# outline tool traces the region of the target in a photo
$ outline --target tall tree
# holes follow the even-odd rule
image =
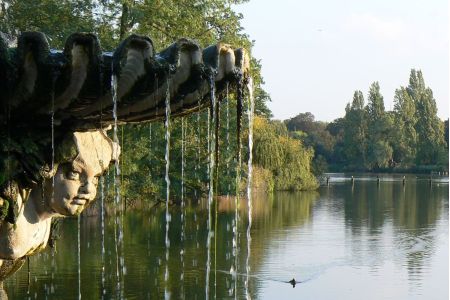
[[[346,113],[344,119],[344,130],[343,143],[344,147],[343,150],[346,163],[348,168],[353,169],[365,169],[366,165],[367,141],[367,124],[366,113],[364,109],[364,98],[361,91],[355,91],[351,105],[349,103],[346,108]]]
[[[359,91],[355,91],[353,98],[352,104],[351,107],[356,110],[360,110],[364,109],[364,97],[362,92],[358,90]]]
[[[385,109],[383,96],[381,95],[379,83],[378,82],[374,82],[370,87],[368,97],[368,101],[366,109],[368,114],[368,119],[371,121],[375,121],[381,119],[385,114]]]
[[[393,158],[395,162],[400,164],[403,167],[409,167],[413,165],[415,160],[417,143],[417,134],[415,129],[415,125],[417,121],[415,111],[415,104],[413,99],[406,88],[402,87],[395,91],[394,104],[394,110],[395,128],[393,131],[393,140],[390,142],[393,147]]]
[[[380,92],[380,87],[378,82],[374,82],[369,89],[368,102],[366,108],[368,121],[367,158],[368,165],[370,169],[383,168],[387,168],[392,160],[392,148],[389,144],[389,136],[392,125],[392,121],[390,115],[386,114],[383,97]]]
[[[415,104],[415,114],[417,122],[416,121],[415,127],[418,139],[416,160],[417,164],[424,165],[437,164],[443,151],[441,150],[445,148],[444,132],[444,128],[443,124],[437,115],[437,109],[432,90],[426,87],[421,70],[417,71],[413,69],[410,74],[409,85],[407,89],[409,95],[413,100]]]

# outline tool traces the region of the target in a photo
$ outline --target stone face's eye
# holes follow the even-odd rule
[[[67,179],[72,180],[80,180],[80,172],[78,172],[74,170],[69,170],[66,175]]]

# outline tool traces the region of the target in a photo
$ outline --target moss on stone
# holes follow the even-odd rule
[[[0,198],[0,222],[3,222],[6,218],[8,214],[9,204],[9,202],[5,199],[1,197]]]

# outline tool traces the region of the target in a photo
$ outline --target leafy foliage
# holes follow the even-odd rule
[[[448,170],[448,121],[442,122],[437,116],[436,104],[431,89],[426,86],[421,71],[411,70],[409,85],[405,87],[401,87],[395,91],[393,111],[385,111],[384,100],[377,81],[370,86],[367,105],[364,104],[364,97],[362,91],[355,91],[352,102],[347,104],[345,116],[328,124],[314,120],[314,116],[310,113],[302,113],[291,119],[285,121],[292,135],[300,139],[307,145],[314,148],[316,154],[313,161],[315,172],[319,173],[327,169],[338,171],[347,170],[425,170]]]
[[[255,135],[254,140],[255,145],[254,150],[254,163],[272,172],[276,190],[307,190],[317,188],[317,182],[310,169],[311,163],[314,153],[312,149],[304,147],[301,141],[293,138],[289,136],[288,131],[284,124],[276,121],[269,121],[263,118],[257,117],[254,123],[254,131]]]
[[[327,169],[327,165],[325,157],[328,157],[332,155],[334,145],[334,141],[330,133],[326,129],[327,124],[325,122],[317,121],[316,122],[313,113],[308,112],[304,113],[301,113],[295,117],[285,121],[286,126],[291,133],[292,137],[302,140],[305,146],[314,149],[315,156],[312,162],[313,173],[318,175]]]

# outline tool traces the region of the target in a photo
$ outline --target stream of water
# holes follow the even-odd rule
[[[208,206],[207,231],[208,233],[206,245],[207,249],[206,278],[205,289],[205,298],[209,300],[210,286],[211,253],[211,240],[213,236],[212,225],[211,223],[212,219],[212,206],[214,194],[214,176],[215,156],[216,142],[215,135],[216,115],[215,113],[216,109],[215,86],[214,78],[211,74],[210,83],[210,92],[211,109],[208,110],[208,124],[207,128],[208,132],[208,173],[209,179]]]
[[[105,293],[105,284],[106,280],[105,275],[105,180],[104,176],[101,176],[100,181],[100,205],[101,209],[100,213],[101,225],[101,259],[102,263],[101,276],[101,299],[104,299]]]
[[[182,136],[182,145],[181,150],[182,154],[181,159],[182,160],[181,167],[182,168],[181,173],[181,218],[180,216],[181,228],[180,240],[182,247],[180,254],[181,266],[182,266],[180,278],[180,283],[183,290],[181,294],[184,300],[184,275],[185,263],[184,259],[185,251],[184,244],[185,246],[185,235],[186,225],[185,218],[186,210],[184,191],[184,179],[185,173],[184,175],[185,165],[185,159],[186,127],[186,120],[183,116],[181,120],[182,126],[181,125]]]
[[[168,288],[169,274],[169,253],[170,247],[169,230],[171,219],[171,215],[169,210],[170,196],[170,179],[169,175],[170,163],[170,145],[171,123],[171,119],[170,96],[170,89],[169,80],[167,80],[167,86],[165,102],[165,127],[166,131],[165,136],[166,143],[165,156],[165,160],[166,166],[165,170],[166,192],[166,196],[165,225],[166,223],[165,232],[165,246],[166,250],[165,257],[165,272],[164,276],[165,286],[165,300],[170,299],[170,292]]]
[[[253,167],[252,163],[253,155],[253,125],[254,109],[253,86],[253,82],[251,78],[250,78],[247,86],[249,94],[248,101],[248,108],[247,112],[248,118],[248,126],[249,130],[248,139],[249,154],[248,161],[247,192],[248,208],[248,223],[246,235],[247,239],[247,247],[246,270],[246,278],[245,282],[246,296],[247,299],[251,299],[251,296],[249,292],[250,265],[251,251],[251,238],[252,216],[253,205],[252,202],[252,181]]]
[[[115,239],[116,267],[117,289],[117,296],[122,297],[124,281],[123,278],[125,268],[123,254],[123,206],[121,201],[120,178],[121,171],[120,170],[120,164],[119,160],[115,160],[114,168],[115,170],[113,178],[114,184],[114,193],[115,205],[114,210],[115,224],[114,222],[115,231],[114,235]],[[117,85],[118,83],[117,76],[113,74],[111,80],[111,88],[113,104],[113,116],[114,120],[113,133],[113,139],[115,143],[119,145],[117,119],[117,104],[118,100],[117,95]]]

